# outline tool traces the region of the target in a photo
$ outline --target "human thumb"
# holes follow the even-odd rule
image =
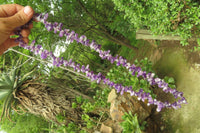
[[[17,27],[21,26],[25,24],[33,17],[34,11],[30,6],[26,6],[26,7],[20,10],[19,12],[12,16],[8,18],[7,24],[8,23],[10,27],[10,28],[15,29]]]

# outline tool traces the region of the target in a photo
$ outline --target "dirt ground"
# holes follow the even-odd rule
[[[194,42],[190,42],[190,46],[182,47],[178,41],[159,41],[145,40],[149,43],[143,43],[142,45],[146,47],[141,47],[137,54],[137,58],[148,57],[153,63],[153,67],[155,71],[161,79],[165,76],[170,76],[175,78],[176,84],[178,90],[183,92],[185,97],[187,100],[188,104],[183,105],[181,109],[175,110],[171,109],[169,110],[165,110],[159,115],[155,115],[156,119],[160,121],[160,123],[166,123],[164,124],[157,125],[161,129],[156,132],[175,133],[200,133],[200,112],[199,114],[200,106],[200,81],[200,59],[199,52],[191,52],[192,47],[197,44]],[[164,101],[168,97],[163,97]]]

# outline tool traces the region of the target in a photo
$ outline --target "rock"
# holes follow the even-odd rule
[[[115,98],[116,100],[117,95],[115,91],[115,89],[112,89],[108,96],[108,98],[107,102],[109,103],[113,101]]]
[[[123,130],[121,127],[119,122],[111,120],[108,120],[104,122],[104,126],[105,125],[112,128],[113,132],[114,133],[122,133],[122,129]]]
[[[107,126],[103,124],[101,126],[100,132],[103,133],[113,133],[113,129],[110,127]]]
[[[119,104],[117,100],[113,100],[111,103],[110,109],[110,113],[112,120],[116,121],[121,122],[123,121],[122,117],[124,114],[121,110],[120,112],[120,108],[119,110],[118,105]]]
[[[143,121],[149,116],[151,112],[152,106],[147,106],[147,104],[143,102],[138,100],[137,97],[131,96],[127,93],[125,93],[122,95],[117,95],[115,91],[111,91],[109,95],[110,95],[111,98],[108,100],[111,100],[110,113],[112,120],[116,121],[121,122],[123,121],[122,117],[124,114],[124,112],[132,112],[133,116],[135,114],[137,114],[139,120]],[[115,95],[117,96],[115,99]],[[146,100],[145,102],[147,102]]]
[[[133,115],[134,117],[134,114],[137,114],[138,118],[138,121],[139,119],[141,123],[142,122],[147,118],[150,116],[153,106],[147,106],[147,101],[145,101],[143,102],[138,100],[137,97],[131,96],[127,93],[125,93],[122,95],[117,95],[115,90],[112,90],[109,95],[108,98],[108,102],[112,103],[111,104],[110,109],[110,115],[112,120],[105,122],[101,129],[106,125],[112,129],[113,133],[121,133],[123,129],[121,128],[120,123],[123,122],[122,116],[123,116],[125,112],[131,112]],[[109,129],[105,130],[108,131],[108,130]],[[143,133],[145,133],[144,131]]]

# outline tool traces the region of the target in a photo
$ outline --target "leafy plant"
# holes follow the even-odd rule
[[[116,6],[116,9],[125,13],[125,19],[128,18],[133,25],[134,25],[135,29],[149,29],[152,33],[156,35],[159,34],[165,34],[178,35],[182,38],[181,43],[184,46],[188,44],[187,40],[193,36],[194,35],[198,35],[199,25],[200,27],[200,22],[199,18],[200,16],[199,11],[200,13],[199,3],[192,0],[177,1],[175,0],[153,0],[149,1],[143,0],[129,0],[125,1],[117,0],[112,0]],[[196,30],[192,30],[196,28],[198,29]]]
[[[57,124],[53,122],[52,121],[51,126],[50,128],[46,128],[46,131],[50,132],[63,133],[77,133],[81,131],[77,125],[76,124],[72,122],[68,123],[68,125],[67,126],[63,124],[61,125],[59,125]]]
[[[49,128],[49,123],[47,121],[40,117],[27,113],[20,114],[13,112],[12,111],[11,119],[15,122],[11,122],[7,119],[6,119],[3,121],[1,121],[1,131],[6,131],[8,133],[39,133],[47,133],[47,129]]]
[[[134,117],[130,111],[129,113],[125,112],[125,113],[122,117],[122,118],[124,121],[120,123],[120,124],[123,129],[123,133],[142,133],[141,129],[142,130],[143,128],[143,131],[145,126],[146,124],[145,120],[140,127],[140,125],[139,122],[137,118],[137,116],[135,113]]]
[[[167,84],[168,82],[168,86],[171,88],[176,88],[175,81],[173,77],[171,77],[165,76],[164,79]]]
[[[21,88],[18,88],[27,78],[34,70],[33,70],[21,77],[19,75],[19,71],[15,70],[17,69],[13,69],[6,73],[5,72],[0,75],[1,79],[0,80],[0,100],[3,100],[3,107],[1,116],[1,120],[4,116],[7,117],[9,120],[10,118],[10,113],[12,108],[16,106],[18,102],[16,98],[15,97],[15,92],[18,91],[16,90]],[[21,60],[19,59],[17,63],[18,64]]]
[[[108,118],[108,112],[104,111],[108,109],[109,109],[110,104],[108,103],[107,102],[107,98],[110,91],[110,89],[106,88],[102,90],[97,89],[96,92],[95,96],[93,96],[94,102],[91,102],[86,99],[84,99],[80,96],[77,96],[72,104],[72,108],[81,108],[83,111],[83,113],[81,117],[84,122],[84,124],[88,130],[92,131],[93,131],[93,129],[97,128],[98,122],[98,121],[102,121],[100,120]],[[98,116],[92,115],[90,115],[94,113],[95,112],[99,112]],[[87,130],[82,130],[82,132],[87,131]],[[93,85],[97,83],[93,83],[92,86],[95,86]]]
[[[95,100],[94,103],[92,103],[86,100],[84,100],[81,106],[81,107],[84,111],[84,115],[83,113],[82,118],[84,120],[86,124],[88,129],[89,129],[96,126],[97,125],[97,121],[101,121],[98,119],[106,119],[108,116],[107,112],[105,110],[109,109],[110,105],[111,104],[107,103],[107,98],[110,91],[110,89],[106,88],[102,90],[96,90],[96,94],[97,95],[93,96],[94,100]],[[99,113],[100,116],[98,117],[94,117],[92,118],[87,114],[94,111],[95,113],[96,111],[101,113]]]
[[[153,92],[151,88],[151,85],[145,80],[137,77],[137,75],[136,73],[133,77],[132,73],[127,71],[128,70],[121,66],[114,66],[114,67],[110,69],[111,70],[107,73],[107,77],[112,81],[121,84],[119,83],[123,83],[124,86],[132,86],[132,88],[134,91],[138,91],[142,88],[146,93],[150,93],[153,98],[157,97],[156,96]],[[149,58],[145,58],[140,61],[136,60],[135,59],[134,64],[137,66],[141,66],[142,70],[147,72],[152,72],[152,63],[147,59]]]
[[[186,103],[185,99],[180,92],[167,87],[169,85],[159,78],[155,78],[154,73],[148,73],[153,70],[151,68],[151,63],[146,59],[139,62],[135,60],[135,65],[126,62],[128,61],[122,57],[117,55],[114,57],[111,55],[109,50],[105,51],[101,50],[101,45],[97,44],[94,40],[90,42],[87,37],[83,35],[79,37],[74,31],[69,32],[69,30],[67,29],[62,30],[62,24],[55,22],[54,24],[46,21],[49,14],[42,15],[44,14],[40,14],[34,18],[38,19],[36,20],[43,22],[48,31],[53,30],[55,32],[59,32],[59,37],[66,37],[68,42],[72,43],[74,41],[83,45],[90,47],[93,51],[97,52],[102,59],[106,59],[112,63],[116,63],[119,68],[109,70],[112,72],[108,73],[108,78],[107,78],[99,72],[100,73],[96,74],[90,70],[89,65],[85,66],[85,65],[76,64],[71,58],[69,61],[62,58],[57,57],[51,52],[47,50],[43,49],[41,45],[34,46],[34,42],[32,42],[30,46],[23,42],[22,38],[18,38],[20,46],[33,52],[37,55],[38,54],[42,59],[51,60],[53,61],[53,65],[59,67],[70,67],[70,69],[65,68],[71,72],[81,75],[88,78],[93,81],[96,81],[96,83],[100,83],[101,81],[111,87],[113,87],[122,94],[125,92],[127,92],[138,97],[138,99],[142,99],[144,102],[147,98],[148,104],[152,104],[157,105],[157,112],[161,111],[162,108],[167,107],[171,107],[178,106],[183,103]],[[101,111],[99,107],[103,107],[104,110],[107,107],[106,100],[103,98],[107,97],[108,92],[106,88],[102,91],[97,91],[97,96],[93,98],[97,101],[95,102],[89,102],[88,100],[84,100],[77,98],[71,105],[73,109],[80,108],[83,110],[82,119],[85,123],[85,124],[88,129],[92,129],[97,123],[97,119],[100,119],[98,115],[93,117],[90,113],[94,111],[99,112]],[[176,97],[181,97],[182,99],[176,102],[171,105],[166,104],[160,101],[156,101],[151,98],[154,96],[150,89],[151,85],[157,85],[162,88],[171,93]],[[63,121],[62,117],[58,116],[58,121]],[[95,88],[96,86],[94,82],[91,88]],[[140,89],[139,93],[134,91]],[[122,86],[121,83],[122,83],[127,86]],[[64,131],[67,129],[62,127]],[[169,83],[173,81],[168,80]],[[111,78],[114,82],[110,81]],[[73,125],[69,126],[73,128]],[[114,72],[114,75],[111,73]]]

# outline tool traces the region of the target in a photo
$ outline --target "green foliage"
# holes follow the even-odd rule
[[[76,102],[75,100],[76,106],[77,107],[81,107],[81,108],[83,111],[84,112],[82,116],[82,121],[83,119],[85,126],[86,124],[86,128],[92,130],[98,125],[98,121],[100,121],[100,119],[105,119],[109,116],[108,115],[105,110],[109,108],[110,104],[108,103],[107,102],[107,98],[110,91],[110,89],[106,88],[102,89],[104,90],[96,90],[96,93],[94,97],[93,95],[94,102],[89,102],[89,101],[84,99],[81,97],[76,97]],[[90,113],[95,112],[100,112],[99,117],[95,116],[91,116]],[[101,109],[102,109],[102,111],[98,110]]]
[[[77,105],[74,101],[72,104],[72,108],[77,108]]]
[[[72,122],[70,123],[69,123],[66,129],[67,133],[76,133],[78,130],[77,126]],[[62,133],[62,132],[61,131],[61,133]]]
[[[96,90],[96,93],[94,97],[94,102],[91,102],[86,99],[84,99],[80,96],[77,96],[72,104],[72,108],[81,108],[82,111],[83,109],[83,113],[81,117],[84,123],[86,129],[81,130],[78,126],[77,124],[70,122],[67,126],[63,125],[61,125],[61,126],[54,123],[52,123],[52,127],[47,131],[52,131],[60,133],[65,132],[74,133],[78,132],[85,133],[89,130],[89,131],[93,131],[94,128],[98,125],[97,122],[101,120],[98,119],[104,119],[108,117],[108,113],[107,115],[106,112],[101,112],[99,117],[91,116],[90,113],[92,113],[94,111],[100,111],[97,109],[108,109],[110,104],[108,103],[107,102],[107,98],[110,91],[110,89],[106,88],[102,90]],[[59,122],[63,122],[65,121],[65,117],[61,114],[60,114],[56,117]],[[95,84],[94,82],[93,84]]]
[[[121,57],[126,57],[127,60],[132,60],[133,58],[134,56],[135,58],[135,51],[130,49],[130,48],[123,46],[122,46],[119,51],[119,55],[123,56]],[[132,41],[135,42],[136,44],[136,41]]]
[[[56,119],[59,121],[57,122],[62,122],[66,119],[65,118],[62,114],[58,114],[56,117]]]
[[[168,83],[168,86],[173,89],[177,88],[176,87],[174,78],[172,77],[165,76],[164,79],[165,82]]]
[[[128,18],[133,25],[134,25],[135,29],[143,29],[145,28],[150,30],[155,34],[167,34],[178,35],[182,38],[181,43],[183,46],[188,44],[187,40],[193,36],[191,35],[198,35],[199,31],[200,23],[199,17],[200,17],[199,11],[200,13],[199,3],[192,0],[179,1],[175,0],[147,0],[149,1],[143,0],[122,0],[124,1],[118,0],[112,0],[116,6],[116,9],[125,13],[125,18]],[[197,30],[192,31],[194,30],[193,29],[197,28]]]
[[[35,116],[31,114],[24,113],[23,115],[21,114],[13,113],[11,117],[11,119],[15,122],[10,122],[10,121],[6,119],[2,121],[1,122],[1,131],[6,131],[8,133],[47,133],[47,131],[43,128],[49,128],[49,123],[42,118],[37,116]]]
[[[139,67],[141,67],[142,70],[148,72],[146,73],[153,72],[154,72],[152,68],[152,62],[148,60],[148,59],[146,56],[145,58],[139,61],[136,59],[134,62],[135,65]]]
[[[197,52],[195,51],[200,51],[200,38],[198,38],[197,41],[197,46],[194,46],[194,49],[190,51],[192,51]]]
[[[15,93],[20,85],[22,85],[22,84],[33,71],[31,71],[28,73],[22,76],[19,75],[19,71],[15,69],[11,69],[11,71],[9,71],[6,73],[4,73],[0,74],[1,79],[0,80],[0,100],[3,100],[3,104],[1,118],[6,117],[10,119],[11,106],[14,106],[14,108],[17,104],[17,99],[14,98]],[[16,66],[20,64],[21,63],[21,59],[19,59]]]
[[[137,73],[133,76],[131,72],[127,72],[129,71],[125,68],[121,66],[114,66],[107,74],[107,78],[108,78],[112,81],[116,83],[123,84],[121,85],[128,86],[132,86],[133,90],[135,91],[139,91],[141,87],[146,93],[150,93],[153,98],[157,97],[155,96],[157,95],[153,94],[153,90],[151,88],[150,84],[145,80],[137,77]],[[142,61],[135,60],[134,64],[141,67],[143,71],[149,72],[153,72],[152,67],[152,63],[146,58],[144,59],[140,60]]]
[[[96,101],[95,104],[97,107],[107,108],[111,105],[108,103],[107,102],[108,94],[109,94],[111,90],[109,88],[105,88],[102,90],[96,90],[96,95],[92,98]]]
[[[110,91],[110,89],[106,88],[102,89],[104,90],[96,90],[96,94],[97,95],[93,96],[93,99],[96,101],[93,103],[87,101],[89,100],[84,100],[81,106],[81,107],[84,111],[86,113],[94,111],[95,109],[102,108],[108,108],[110,104],[108,103],[107,102],[107,98]]]
[[[146,124],[146,122],[143,122],[141,126],[140,126],[139,122],[137,118],[137,116],[135,113],[134,117],[131,112],[127,113],[125,111],[125,113],[122,117],[122,118],[124,121],[120,124],[123,129],[123,133],[142,133],[141,129],[142,130],[144,130],[144,128]]]
[[[84,111],[86,113],[91,112],[95,109],[95,105],[93,105],[90,101],[89,103],[86,99],[81,106],[81,107]]]
[[[79,104],[81,104],[83,102],[83,98],[81,96],[77,96],[76,98],[76,102]]]
[[[96,124],[95,124],[93,120],[91,120],[90,116],[87,114],[83,114],[82,116],[82,120],[84,120],[86,124],[86,127],[89,129],[93,128]]]
[[[52,122],[50,127],[45,129],[45,130],[49,132],[64,133],[77,133],[81,131],[77,125],[78,124],[76,124],[73,122],[68,123],[67,125],[63,124],[58,124],[54,122]],[[56,117],[58,122],[61,123],[66,123],[66,119],[65,114],[61,115],[63,114],[58,114]]]
[[[77,96],[75,100],[72,104],[73,109],[74,108],[81,107],[81,109],[85,112],[83,113],[88,113],[94,111],[95,109],[102,108],[108,108],[110,104],[108,103],[107,102],[107,98],[110,91],[110,89],[108,88],[104,88],[103,90],[99,89],[97,89],[95,95],[94,94],[93,98],[95,102],[94,103],[89,101],[87,100],[89,99],[84,99],[80,96]],[[98,84],[94,83],[92,84],[96,84],[96,85]]]
[[[65,28],[69,28],[81,34],[85,34],[89,39],[93,39],[97,41],[97,43],[102,44],[105,50],[111,49],[113,56],[117,53],[126,57],[127,54],[132,55],[127,58],[132,59],[134,55],[132,51],[128,48],[115,45],[119,40],[129,42],[133,46],[138,43],[135,39],[135,33],[134,29],[138,25],[131,21],[135,25],[131,25],[128,20],[124,19],[124,13],[113,10],[114,6],[111,0],[102,1],[98,0],[93,1],[85,0],[81,0],[86,10],[81,7],[79,2],[74,0],[57,0],[53,1],[31,0],[27,1],[21,0],[14,0],[14,2],[24,6],[29,5],[37,12],[41,12],[50,13],[49,21],[54,22],[62,22]],[[84,91],[89,88],[96,94],[93,98],[95,102],[90,102],[81,97],[77,97],[71,106],[78,109],[81,108],[84,112],[82,119],[85,123],[86,127],[91,130],[97,127],[99,121],[108,118],[108,114],[105,110],[109,108],[109,104],[107,103],[107,99],[110,89],[102,87],[102,91],[95,82],[91,83],[91,86],[87,86],[88,82],[84,81],[85,80],[72,74],[67,71],[63,71],[58,68],[53,69],[46,64],[32,60],[21,67],[24,70],[20,72],[23,76],[27,72],[31,71],[32,68],[38,68],[39,73],[45,77],[45,82],[47,77],[55,75],[55,76],[59,77],[64,86],[68,86],[72,89],[80,90],[80,92],[85,93]],[[72,58],[72,59],[81,64],[90,64],[91,69],[97,72],[106,72],[106,68],[112,67],[109,63],[101,60],[98,56],[98,54],[83,46],[75,43],[69,45],[65,42],[65,38],[60,38],[52,32],[47,32],[42,24],[34,22],[34,26],[29,37],[30,41],[35,40],[37,44],[42,44],[44,48],[54,52],[57,45],[66,47],[66,50],[60,55],[68,59]],[[52,122],[48,128],[45,124],[38,127],[38,125],[42,120],[34,118],[28,114],[27,119],[26,123],[20,124],[14,128],[8,127],[15,131],[17,128],[35,124],[36,129],[24,128],[27,130],[18,130],[26,133],[33,132],[55,132],[59,133],[67,132],[71,133],[78,132],[87,132],[78,128],[80,127],[72,122],[67,125],[58,125]],[[147,92],[153,93],[152,92],[149,85],[146,81],[131,75],[123,67],[113,67],[107,75],[109,78],[117,83],[124,83],[124,85],[132,85],[135,90],[142,88]],[[11,67],[19,57],[19,56],[12,52],[8,52],[5,56],[0,57],[1,61],[0,64],[3,69]],[[146,59],[139,61],[135,61],[136,65],[141,66],[144,71],[152,71],[151,63]],[[35,56],[28,51],[17,47],[16,49],[28,55]],[[65,122],[65,117],[60,114],[56,117],[59,122]],[[137,124],[136,116],[127,116],[129,121],[133,121]],[[89,115],[92,111],[99,112],[99,117]],[[143,5],[138,7],[137,15],[144,11],[139,8],[144,8]],[[145,21],[137,19],[136,22],[143,24]],[[29,58],[23,57],[23,63]],[[153,25],[150,29],[154,29],[157,25]],[[3,1],[3,3],[13,3],[8,0],[7,2]],[[160,30],[164,32],[164,25]],[[167,79],[168,81],[172,83],[172,79]],[[126,17],[134,17],[136,16],[130,15]],[[5,79],[5,83],[10,81],[8,80]],[[8,94],[3,91],[3,94]],[[157,32],[152,30],[155,34]],[[132,13],[132,10],[128,11]],[[117,51],[120,49],[121,47],[121,51]],[[32,122],[33,124],[28,124]],[[43,129],[40,128],[43,126]],[[90,93],[86,95],[92,94]],[[147,25],[140,25],[143,26]]]
[[[51,127],[49,128],[44,129],[49,132],[62,133],[79,133],[81,131],[77,126],[76,124],[72,122],[68,123],[68,125],[67,126],[63,124],[61,125],[55,124],[57,123],[52,122],[51,125]]]
[[[97,69],[102,70],[105,68],[103,64],[101,62],[101,58],[99,57],[97,52],[91,51],[91,49],[82,45],[78,44],[74,42],[75,43],[69,44],[71,45],[66,45],[66,49],[65,52],[61,53],[61,55],[59,56],[63,57],[68,60],[71,59],[73,59],[77,63],[87,65],[88,63],[93,71],[97,71]]]
[[[57,133],[78,133],[79,129],[80,130],[75,123],[71,122],[66,126],[67,125],[57,126],[56,130],[53,130]]]

